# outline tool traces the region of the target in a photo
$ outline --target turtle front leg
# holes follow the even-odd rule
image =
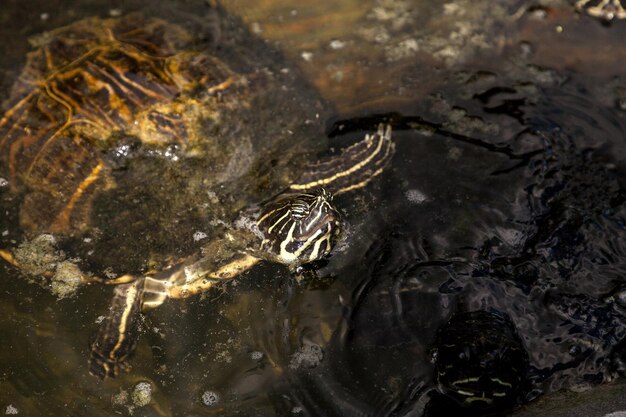
[[[179,264],[152,277],[133,278],[132,282],[118,285],[115,288],[109,311],[92,338],[89,362],[89,370],[91,374],[100,378],[114,377],[128,368],[126,360],[136,347],[139,337],[139,329],[142,312],[158,307],[169,298],[185,298],[206,291],[219,282],[232,279],[261,260],[249,255],[240,255],[216,270],[213,263],[204,258]],[[125,276],[120,282],[128,282],[130,277]]]
[[[213,287],[217,283],[234,279],[234,278],[255,265],[262,260],[257,257],[245,254],[242,254],[237,256],[229,262],[216,269],[211,268],[207,269],[207,266],[214,266],[212,265],[206,265],[202,260],[184,269],[184,279],[172,284],[168,289],[167,297],[172,298],[186,298],[204,292]]]

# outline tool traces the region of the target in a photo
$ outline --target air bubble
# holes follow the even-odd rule
[[[213,406],[220,402],[220,397],[218,393],[214,391],[205,391],[202,395],[202,402],[207,406]]]
[[[152,391],[152,385],[148,382],[139,382],[134,388],[132,395],[132,399],[134,406],[138,407],[142,407],[150,403],[151,399]]]
[[[290,369],[309,368],[313,368],[318,366],[322,362],[324,354],[322,348],[317,345],[306,345],[301,347],[298,351],[292,354],[289,366]]]
[[[18,409],[14,406],[10,404],[6,407],[5,412],[6,415],[16,415],[19,413]]]
[[[329,45],[330,45],[330,48],[334,50],[342,49],[345,45],[346,44],[344,41],[338,40],[332,40]]]
[[[405,195],[408,201],[413,204],[420,204],[427,200],[427,198],[425,194],[420,191],[416,189],[410,189],[405,192]]]

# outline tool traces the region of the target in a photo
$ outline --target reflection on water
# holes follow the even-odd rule
[[[383,120],[392,123],[397,149],[391,168],[367,190],[336,199],[349,223],[348,240],[314,276],[296,281],[284,267],[264,264],[202,297],[170,302],[146,316],[131,373],[103,383],[87,374],[88,341],[107,305],[112,289],[89,285],[74,298],[58,300],[3,263],[0,267],[0,341],[0,410],[27,415],[243,415],[399,415],[464,415],[438,391],[433,360],[439,333],[450,319],[480,309],[509,317],[529,358],[515,401],[524,402],[560,389],[583,390],[624,376],[626,357],[626,256],[624,188],[626,78],[623,73],[625,22],[602,23],[574,11],[569,2],[550,2],[551,7],[531,8],[523,2],[454,1],[444,4],[422,1],[320,1],[310,7],[286,0],[248,2],[232,0],[225,5],[299,66],[334,108],[327,125],[334,148],[352,143]],[[138,2],[31,2],[10,2],[0,14],[0,38],[12,41],[0,44],[0,93],[3,100],[23,61],[28,37],[88,15],[116,14],[142,8]],[[155,6],[155,14],[197,21],[205,10],[201,2],[162,3]],[[2,233],[15,227],[0,219],[2,247],[14,237]],[[498,324],[485,328],[484,335],[498,334]],[[13,207],[3,187],[3,207]]]

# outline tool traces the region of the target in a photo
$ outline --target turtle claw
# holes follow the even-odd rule
[[[131,367],[127,362],[120,362],[111,360],[99,354],[99,352],[92,350],[89,360],[89,373],[101,380],[104,380],[108,378],[114,378],[123,373],[130,371]]]

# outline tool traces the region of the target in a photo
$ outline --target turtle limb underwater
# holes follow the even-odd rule
[[[138,277],[127,275],[119,277],[115,282],[131,282],[116,286],[109,313],[92,339],[90,359],[90,372],[99,378],[114,377],[127,367],[126,360],[136,345],[139,334],[140,313],[159,306],[169,298],[186,298],[213,288],[217,283],[232,279],[263,260],[285,264],[293,271],[299,266],[320,260],[330,254],[342,230],[341,215],[332,203],[333,196],[364,187],[385,168],[394,152],[390,126],[385,127],[381,125],[376,133],[347,148],[339,155],[322,160],[306,168],[301,177],[285,191],[264,205],[245,210],[220,241],[211,242],[203,248],[201,253],[154,274]]]

